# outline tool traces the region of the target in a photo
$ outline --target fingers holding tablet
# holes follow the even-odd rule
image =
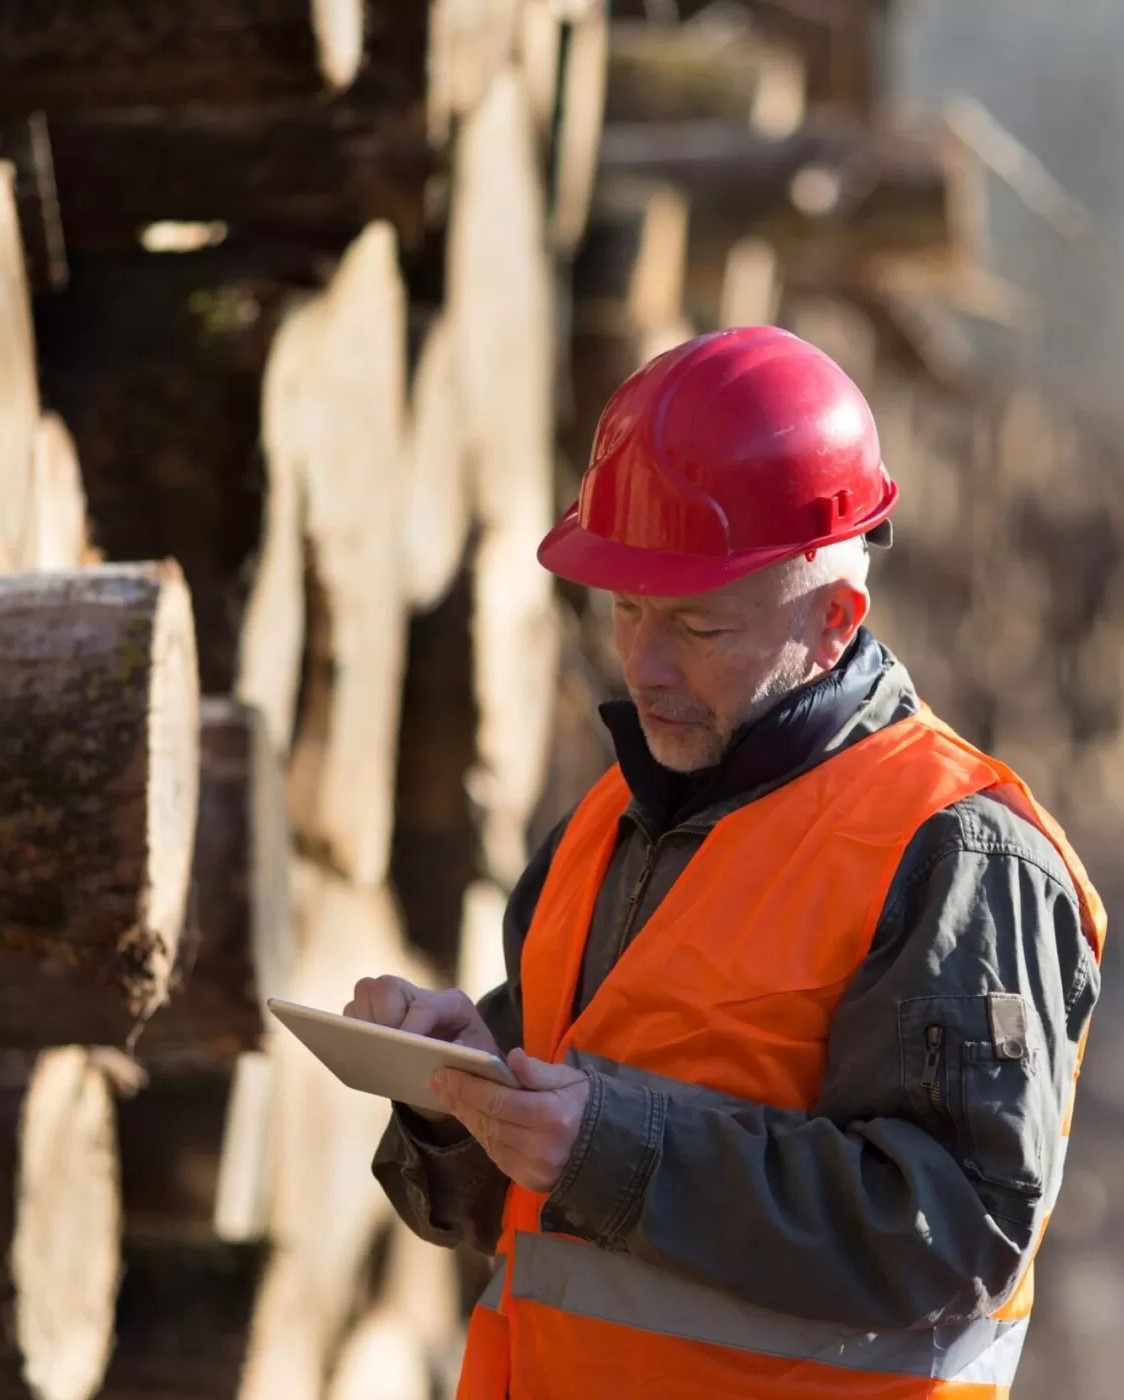
[[[434,991],[419,987],[398,976],[385,975],[379,977],[362,979],[356,984],[352,1000],[343,1009],[343,1015],[371,1023],[468,1046],[502,1057],[493,1037],[470,998],[458,989]]]

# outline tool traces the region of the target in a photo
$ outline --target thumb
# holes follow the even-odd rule
[[[565,1088],[584,1078],[583,1072],[567,1064],[554,1064],[528,1056],[521,1048],[511,1050],[508,1059],[509,1066],[524,1090],[547,1091]]]

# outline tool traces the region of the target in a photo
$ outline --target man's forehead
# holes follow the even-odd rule
[[[613,599],[633,604],[642,604],[660,613],[714,616],[737,611],[745,606],[747,599],[747,580],[743,578],[722,588],[694,594],[678,596],[656,596],[613,593]]]

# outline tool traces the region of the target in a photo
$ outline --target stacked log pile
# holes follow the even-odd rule
[[[533,552],[556,509],[572,500],[603,400],[644,359],[700,329],[776,319],[833,352],[875,400],[888,463],[903,483],[902,548],[886,562],[875,622],[948,717],[1019,765],[1065,818],[1074,776],[1101,791],[1120,746],[1120,679],[1096,663],[1113,631],[1119,508],[1087,434],[1025,389],[980,394],[953,309],[1017,327],[1026,301],[982,270],[982,181],[974,156],[944,127],[899,124],[879,103],[887,5],[785,0],[714,4],[587,0],[297,0],[22,3],[0,22],[0,380],[0,714],[16,738],[0,765],[0,965],[5,974],[0,1099],[10,1130],[0,1170],[0,1243],[5,1249],[0,1396],[425,1400],[448,1392],[478,1265],[419,1245],[399,1227],[368,1172],[387,1106],[344,1089],[294,1040],[269,1028],[269,994],[338,1009],[359,977],[387,971],[480,994],[503,976],[499,916],[528,851],[610,761],[594,706],[616,683],[598,598],[552,589]],[[89,1244],[74,1270],[71,1234]]]
[[[368,1171],[387,1108],[344,1091],[298,1044],[271,1035],[261,1003],[270,992],[339,1007],[360,975],[395,970],[417,981],[495,981],[496,926],[481,925],[519,872],[550,745],[557,643],[554,601],[532,553],[552,514],[560,269],[583,230],[600,128],[606,25],[602,3],[478,0],[394,7],[358,0],[289,0],[282,4],[159,3],[22,7],[7,18],[0,62],[0,156],[9,160],[1,287],[22,316],[4,328],[5,411],[4,568],[93,561],[81,510],[63,501],[84,489],[95,548],[111,560],[178,559],[192,592],[203,700],[198,729],[198,831],[191,884],[150,991],[75,1022],[67,1004],[14,1039],[124,1046],[102,1109],[118,1223],[95,1223],[112,1264],[98,1276],[100,1329],[76,1366],[45,1379],[26,1327],[11,1333],[9,1390],[55,1396],[426,1395],[455,1369],[462,1314],[455,1261],[403,1239]],[[33,953],[43,959],[71,935],[37,890]],[[40,422],[26,281],[33,283],[42,395],[68,421],[83,471],[57,419]],[[78,624],[49,602],[61,650]],[[105,935],[131,947],[137,935],[107,917]],[[38,481],[59,508],[31,510]],[[31,759],[20,754],[11,783],[26,782]],[[68,970],[77,986],[93,974],[80,959]]]

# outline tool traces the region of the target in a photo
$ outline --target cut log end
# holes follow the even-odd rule
[[[16,1289],[16,1332],[24,1360],[24,1377],[39,1400],[88,1400],[99,1388],[110,1354],[120,1266],[121,1205],[113,1103],[106,1079],[83,1048],[70,1046],[43,1054],[31,1079],[21,1115],[16,1220],[12,1249],[12,1271]]]
[[[145,918],[148,936],[162,952],[153,969],[159,999],[163,1000],[182,923],[191,875],[198,796],[199,715],[196,649],[189,591],[177,565],[165,564],[159,567],[159,591],[152,628],[148,729],[149,760],[147,798],[148,885]]]
[[[164,999],[180,933],[192,861],[198,782],[198,691],[190,600],[178,566],[170,562],[0,578],[0,725],[18,739],[0,755],[0,800],[6,849],[20,853],[0,875],[0,1004],[8,1045],[37,1049],[64,1042],[118,1043]]]
[[[0,386],[0,445],[0,573],[34,566],[33,473],[35,432],[39,417],[38,390],[28,288],[14,194],[14,169],[7,161],[0,161]]]
[[[361,0],[312,0],[311,17],[318,48],[319,69],[329,85],[338,90],[348,87],[356,77],[363,54],[364,32],[364,6]]]
[[[49,413],[41,417],[36,434],[34,454],[35,542],[35,567],[40,570],[77,569],[92,561],[87,532],[86,503],[75,446],[68,429],[57,415]]]

